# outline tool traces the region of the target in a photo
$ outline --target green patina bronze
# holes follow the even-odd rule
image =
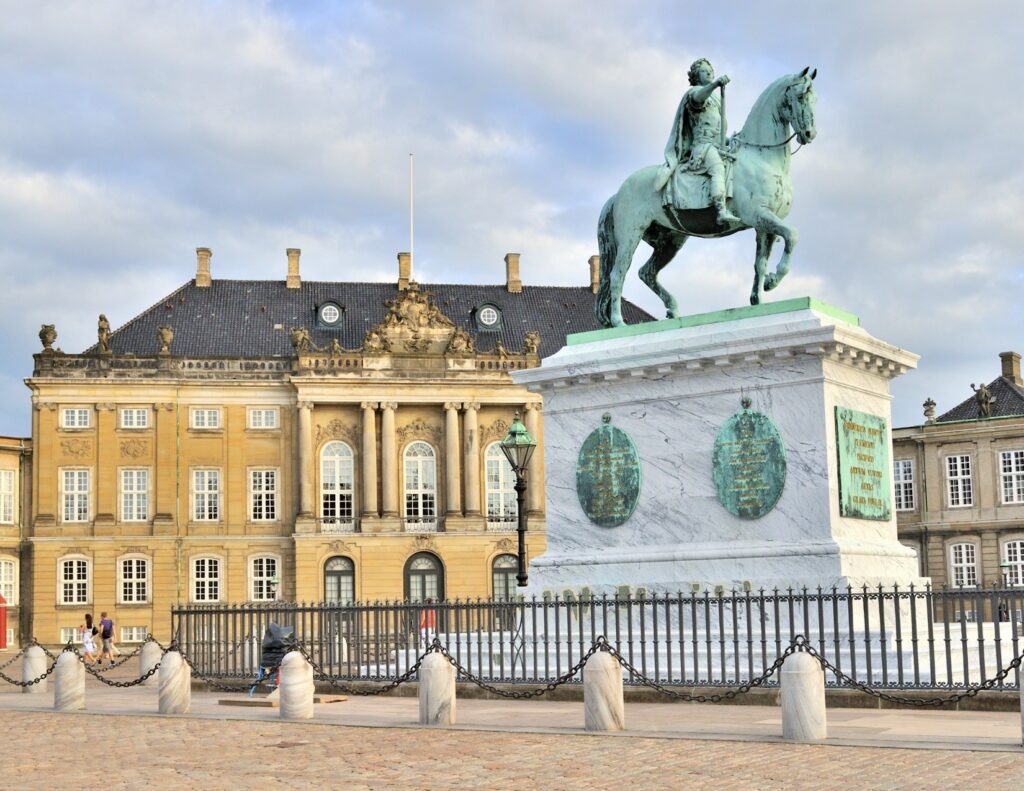
[[[837,406],[835,412],[839,481],[840,511],[841,516],[872,520],[888,520],[891,516],[891,472],[888,428],[885,418],[851,409]]]
[[[717,433],[713,453],[713,476],[719,501],[732,515],[746,519],[758,519],[774,509],[782,493],[786,477],[786,454],[780,433],[772,420],[766,415],[749,409],[750,399],[743,399],[743,410],[731,416]]]
[[[658,280],[658,273],[671,261],[689,237],[719,238],[752,228],[756,234],[755,271],[749,303],[759,305],[765,292],[776,288],[788,272],[797,237],[796,230],[784,222],[792,206],[793,192],[789,173],[791,157],[790,140],[806,145],[816,137],[814,80],[816,72],[806,68],[798,74],[785,75],[768,86],[754,104],[740,132],[726,137],[725,86],[730,79],[723,75],[716,77],[709,61],[701,58],[689,68],[690,87],[684,94],[675,116],[662,164],[646,167],[629,176],[615,195],[603,207],[598,224],[600,281],[594,310],[601,327],[623,326],[621,303],[623,283],[639,243],[644,240],[654,250],[640,271],[640,279],[662,299],[670,319],[679,316],[676,299]],[[780,238],[785,248],[774,273],[767,271],[774,244]]]
[[[602,417],[603,425],[593,431],[584,442],[579,453],[576,472],[577,492],[582,509],[593,523],[603,527],[615,527],[627,521],[634,511],[639,497],[641,482],[640,458],[632,438],[624,431],[610,424],[611,416],[607,414]]]

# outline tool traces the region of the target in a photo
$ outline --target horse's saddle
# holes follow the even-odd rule
[[[669,177],[662,194],[663,204],[680,210],[701,209],[711,207],[710,176],[706,173],[693,172],[680,165]],[[733,159],[727,155],[722,156],[725,172],[726,197],[733,197]]]

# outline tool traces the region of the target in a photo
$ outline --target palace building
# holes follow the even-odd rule
[[[23,506],[30,481],[29,474],[31,467],[31,441],[27,439],[0,436],[0,596],[5,606],[3,629],[0,633],[0,647],[18,645],[23,630],[20,621],[26,613],[21,606],[22,595],[21,588],[22,574],[21,554],[22,540],[26,533],[26,516]]]
[[[590,287],[524,286],[517,253],[507,255],[504,285],[415,284],[408,254],[399,254],[399,278],[393,283],[303,282],[299,270],[300,251],[289,249],[285,280],[220,280],[211,278],[211,251],[200,247],[195,277],[113,332],[101,315],[97,344],[81,354],[65,354],[53,346],[57,332],[44,326],[29,385],[33,402],[30,518],[22,550],[23,588],[31,598],[28,632],[44,642],[65,641],[89,612],[109,611],[123,642],[169,637],[171,605],[178,602],[410,600],[503,596],[514,592],[516,564],[514,476],[498,445],[517,411],[539,444],[529,469],[529,558],[545,551],[543,422],[541,398],[512,383],[508,372],[532,366],[562,346],[567,334],[592,329],[597,260],[592,258]],[[18,537],[0,523],[0,552],[15,557]],[[644,312],[627,304],[627,321],[650,320]]]

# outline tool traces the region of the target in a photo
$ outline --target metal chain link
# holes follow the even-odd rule
[[[440,645],[436,637],[432,644],[418,657],[416,662],[405,671],[401,676],[381,687],[370,689],[349,686],[343,682],[345,680],[327,673],[324,669],[315,662],[304,646],[300,643],[296,642],[291,645],[293,649],[299,651],[314,670],[314,678],[324,682],[346,694],[357,696],[372,696],[383,695],[412,679],[416,674],[425,658],[436,650],[434,645]]]
[[[27,647],[20,650],[12,657],[6,662],[0,665],[0,670],[5,669],[11,665],[25,654]]]
[[[102,673],[107,673],[114,669],[121,667],[123,665],[140,654],[142,649],[142,645],[139,645],[132,653],[124,655],[118,660],[101,669],[97,669],[97,672]]]
[[[165,654],[170,651],[176,651],[190,668],[194,676],[204,681],[210,688],[224,692],[235,692],[244,691],[244,687],[240,688],[239,686],[223,684],[212,677],[204,674],[196,668],[192,661],[181,649],[173,639],[171,643],[164,651]]]
[[[150,670],[137,678],[127,681],[116,681],[108,679],[102,675],[103,671],[98,670],[86,662],[84,656],[76,647],[69,645],[64,651],[74,653],[82,664],[86,672],[105,685],[116,688],[127,688],[134,687],[143,683],[155,674],[159,669],[161,662],[157,662]]]
[[[53,660],[48,669],[34,679],[26,682],[15,680],[0,671],[0,679],[8,683],[21,688],[26,688],[39,683],[51,675],[55,668],[57,663],[56,657],[49,652],[46,652]]]

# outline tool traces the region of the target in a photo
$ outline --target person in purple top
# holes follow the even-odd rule
[[[114,660],[112,647],[113,637],[114,623],[108,616],[107,612],[101,612],[101,619],[99,623],[100,631],[100,635],[102,642],[102,649],[99,655],[99,664],[102,664],[103,658],[107,657],[112,664]]]

